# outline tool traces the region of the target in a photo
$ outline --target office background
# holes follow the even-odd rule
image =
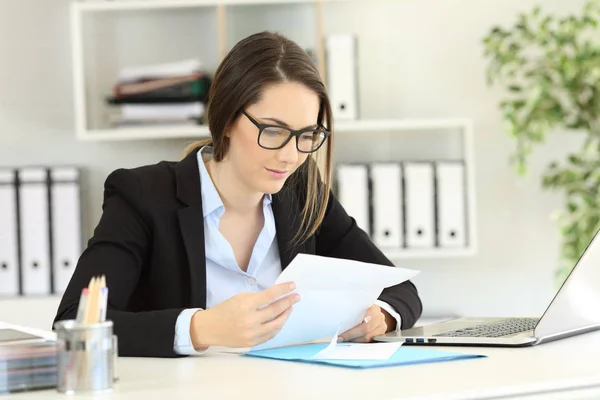
[[[528,11],[536,4],[542,4],[545,11],[563,13],[579,11],[584,2],[580,0],[508,0],[498,1],[462,0],[355,1],[346,8],[336,7],[336,19],[324,8],[325,34],[353,31],[359,36],[359,104],[361,116],[371,118],[471,118],[474,124],[475,185],[477,202],[476,218],[478,251],[474,257],[408,259],[396,260],[398,265],[423,271],[415,280],[424,301],[426,316],[541,313],[555,292],[554,271],[558,268],[559,236],[550,214],[562,205],[560,196],[541,189],[539,175],[548,162],[578,147],[577,137],[554,135],[532,156],[530,175],[518,179],[507,161],[515,145],[502,129],[501,115],[497,105],[500,98],[499,91],[486,86],[482,39],[494,24],[513,24],[518,11]],[[75,138],[69,18],[69,0],[21,0],[0,2],[0,166],[79,164],[82,168],[83,233],[88,239],[101,213],[102,187],[105,178],[115,168],[132,167],[165,159],[178,159],[189,139],[100,142],[81,142]],[[41,317],[48,328],[58,300],[39,298],[45,309],[26,299],[0,299],[0,320],[21,323],[28,312],[50,313]],[[311,14],[302,4],[280,11],[275,9],[259,14],[263,21],[293,28],[298,34]],[[362,149],[338,135],[338,155],[346,159],[360,158]],[[214,38],[179,35],[190,41],[214,41]],[[257,18],[259,13],[246,6],[246,11]],[[238,34],[249,33],[240,24]],[[148,52],[157,41],[148,40]],[[288,11],[297,6],[298,13]],[[395,140],[386,135],[382,140]]]

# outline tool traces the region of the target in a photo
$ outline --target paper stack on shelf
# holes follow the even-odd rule
[[[118,81],[114,86],[112,96],[107,99],[107,103],[116,111],[110,115],[110,123],[114,126],[126,126],[184,124],[198,124],[204,116],[210,81],[200,61],[196,59],[190,59],[181,61],[152,65],[148,65],[124,68],[119,72]]]
[[[53,340],[48,342],[32,343],[27,344],[21,343],[12,345],[0,346],[0,395],[8,393],[18,392],[42,389],[53,388],[57,386],[57,344]]]

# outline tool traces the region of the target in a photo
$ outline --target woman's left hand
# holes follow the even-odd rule
[[[376,305],[372,305],[365,315],[365,319],[357,326],[339,335],[338,341],[367,343],[372,341],[374,337],[385,334],[388,330],[386,321],[389,321],[389,318],[393,318],[387,312]]]

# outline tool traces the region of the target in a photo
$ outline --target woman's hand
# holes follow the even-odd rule
[[[251,347],[264,342],[272,338],[280,331],[290,314],[293,305],[300,300],[299,294],[290,294],[295,288],[294,283],[283,283],[257,293],[243,293],[236,295],[209,309],[196,312],[192,318],[191,329],[191,337],[194,348],[198,350],[211,346],[240,347]]]
[[[372,305],[365,315],[365,319],[357,326],[343,333],[338,336],[338,341],[367,343],[372,341],[374,337],[387,333],[388,329],[388,325],[391,325],[390,320],[394,318],[388,313],[376,305]]]

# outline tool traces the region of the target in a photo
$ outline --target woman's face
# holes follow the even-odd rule
[[[276,193],[281,190],[286,180],[306,159],[309,154],[298,152],[296,145],[296,138],[292,138],[283,148],[276,150],[270,150],[260,147],[257,140],[259,129],[242,113],[228,133],[230,140],[230,145],[226,160],[231,165],[232,169],[242,183],[247,185],[249,191],[272,194]],[[277,83],[264,88],[260,101],[248,107],[244,110],[259,123],[269,124],[296,129],[311,127],[316,127],[320,103],[318,95],[300,83]]]

